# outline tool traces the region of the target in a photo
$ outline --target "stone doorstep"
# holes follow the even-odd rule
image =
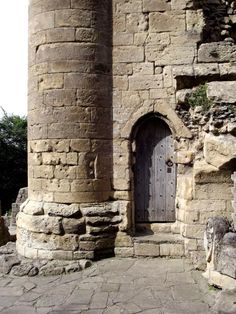
[[[159,257],[185,257],[184,244],[184,239],[179,235],[174,234],[160,233],[161,234],[146,235],[142,234],[138,234],[133,238],[134,246],[134,256],[138,256]]]

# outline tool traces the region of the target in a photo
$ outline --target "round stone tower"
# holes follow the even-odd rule
[[[112,86],[111,71],[111,0],[100,1],[94,0],[31,0],[29,7],[29,97],[28,120],[28,174],[29,197],[22,207],[17,220],[17,249],[21,255],[32,258],[45,258],[74,259],[93,256],[99,234],[94,224],[99,211],[109,212],[110,208],[106,202],[112,197],[111,187],[112,171],[112,105],[111,90]],[[111,210],[115,216],[115,211]]]

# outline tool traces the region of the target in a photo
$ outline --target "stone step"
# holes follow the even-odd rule
[[[180,232],[180,227],[178,223],[177,222],[173,223],[174,222],[166,223],[162,223],[158,222],[160,223],[140,223],[136,224],[136,232],[141,233],[148,233],[148,232],[157,234],[164,233],[170,233],[179,234]]]
[[[134,256],[157,257],[168,257],[177,258],[185,256],[184,245],[184,240],[180,235],[164,233],[156,234],[148,235],[138,234],[133,238],[134,246]]]

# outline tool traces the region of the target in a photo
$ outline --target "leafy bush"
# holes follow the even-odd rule
[[[189,105],[191,108],[195,108],[196,106],[200,106],[204,109],[202,110],[205,111],[209,110],[212,105],[212,101],[207,98],[207,87],[205,83],[204,85],[200,85],[188,96],[187,101]]]
[[[26,117],[21,117],[17,115],[9,115],[2,109],[4,114],[0,121],[0,183],[0,198],[2,205],[2,215],[7,209],[11,208],[11,203],[15,201],[18,191],[22,187],[27,186],[27,122]]]

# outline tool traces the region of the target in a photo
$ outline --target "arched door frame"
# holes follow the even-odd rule
[[[133,126],[131,133],[130,139],[131,141],[131,154],[132,176],[131,180],[132,184],[131,183],[132,197],[132,223],[134,233],[135,231],[135,227],[136,223],[135,218],[135,199],[134,190],[135,186],[134,181],[134,167],[135,163],[136,143],[136,138],[137,134],[144,124],[148,122],[148,120],[150,120],[154,118],[164,121],[169,128],[175,140],[176,136],[176,131],[173,125],[170,120],[169,120],[164,116],[158,113],[151,112],[144,115],[137,120]]]

